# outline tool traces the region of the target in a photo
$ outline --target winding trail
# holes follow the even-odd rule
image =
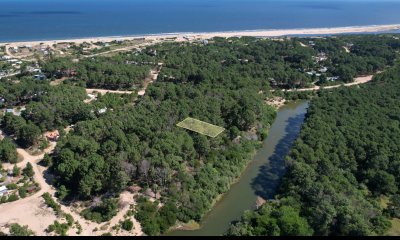
[[[42,196],[45,192],[50,193],[55,200],[56,189],[47,182],[44,175],[47,168],[38,165],[46,153],[52,153],[56,146],[56,142],[51,142],[49,147],[41,155],[33,156],[25,150],[21,148],[17,148],[18,154],[23,157],[23,161],[19,162],[17,166],[24,169],[28,162],[32,164],[35,174],[33,180],[39,184],[40,190],[31,196],[12,202],[0,205],[0,230],[7,230],[3,227],[9,223],[16,222],[23,225],[28,225],[37,235],[44,236],[49,234],[44,230],[51,224],[58,219],[52,210],[45,206]],[[109,226],[104,230],[100,230],[102,226],[108,224],[104,223],[99,224],[86,220],[77,213],[71,210],[71,208],[60,203],[62,211],[73,216],[74,220],[79,222],[82,228],[81,236],[96,236],[111,231],[111,227],[124,220],[124,216],[129,209],[131,205],[135,205],[134,194],[124,191],[120,196],[120,208],[118,214],[108,222]],[[140,224],[137,220],[132,217],[131,219],[134,224],[134,229],[130,232],[122,231],[117,235],[134,236],[138,236],[143,235]],[[2,164],[4,169],[9,170],[13,168],[14,164]],[[71,228],[68,233],[71,237],[76,235],[76,229]],[[0,139],[4,139],[4,134],[0,130]]]

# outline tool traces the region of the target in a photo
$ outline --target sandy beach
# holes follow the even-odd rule
[[[84,42],[110,42],[116,40],[133,40],[141,38],[146,38],[144,39],[152,41],[160,40],[164,38],[176,38],[177,41],[183,41],[186,39],[209,39],[215,37],[239,37],[243,36],[264,37],[277,37],[295,35],[325,35],[334,34],[357,33],[370,33],[392,31],[400,30],[400,24],[393,24],[389,25],[380,25],[358,26],[323,28],[286,29],[253,30],[245,31],[208,32],[198,33],[175,33],[155,34],[128,36],[94,37],[75,39],[69,39],[49,40],[37,41],[15,42],[0,42],[0,46],[12,43],[15,45],[34,45],[42,43],[51,45],[52,44],[67,42],[73,42],[77,44],[80,44]]]

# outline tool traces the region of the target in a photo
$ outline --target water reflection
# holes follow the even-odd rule
[[[249,164],[247,168],[238,182],[231,186],[231,188],[204,218],[201,223],[201,229],[190,231],[183,230],[170,232],[165,235],[172,236],[204,236],[223,235],[229,228],[231,223],[236,220],[240,219],[244,211],[255,209],[258,196],[268,199],[272,198],[285,172],[285,157],[298,136],[308,108],[308,102],[303,101],[286,105],[286,106],[279,110],[277,117],[270,130],[268,136],[254,158]]]
[[[283,176],[286,172],[286,168],[285,159],[290,150],[298,136],[300,132],[303,121],[304,123],[305,115],[302,113],[292,117],[291,117],[286,121],[285,136],[278,142],[272,155],[268,160],[266,164],[260,167],[259,173],[257,177],[252,181],[251,185],[254,190],[256,195],[261,197],[264,199],[270,199],[274,197],[276,190],[280,183]]]

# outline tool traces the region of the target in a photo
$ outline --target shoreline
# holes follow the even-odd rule
[[[234,185],[238,183],[249,168],[255,157],[258,151],[262,148],[265,141],[269,135],[269,132],[272,126],[272,123],[268,128],[264,130],[268,133],[264,139],[257,141],[261,145],[255,149],[251,154],[243,169],[240,173],[238,177],[237,177],[229,184],[229,188],[226,192],[218,194],[213,201],[210,208],[203,214],[201,220],[198,222],[192,219],[189,222],[185,223],[180,222],[174,225],[167,230],[162,236],[171,236],[172,233],[182,231],[194,231],[202,229],[204,221],[214,208],[219,204]],[[274,112],[278,113],[279,109],[277,108]],[[275,115],[274,121],[277,119]],[[257,203],[255,201],[255,206]]]
[[[147,40],[158,40],[161,38],[184,38],[182,37],[201,39],[199,40],[209,39],[215,37],[241,37],[245,36],[258,37],[278,37],[298,35],[319,35],[342,34],[372,33],[376,33],[390,31],[396,31],[400,30],[400,24],[388,24],[386,25],[373,25],[357,26],[337,27],[315,28],[304,28],[282,29],[268,29],[250,30],[228,31],[204,32],[184,32],[170,33],[148,34],[140,34],[134,35],[94,37],[72,38],[68,38],[48,40],[18,41],[1,41],[0,46],[4,46],[8,44],[21,45],[31,45],[43,43],[44,44],[51,44],[65,42],[73,42],[79,44],[85,42],[110,42],[116,40],[133,40],[141,38],[145,38]]]
[[[199,230],[203,227],[202,224],[204,220],[217,205],[221,202],[224,197],[229,192],[233,185],[237,184],[248,169],[259,149],[257,147],[251,155],[251,157],[245,165],[239,176],[232,181],[229,186],[229,189],[224,193],[222,193],[218,194],[211,205],[210,209],[207,210],[202,216],[201,220],[198,222],[192,219],[187,223],[178,223],[174,225],[162,235],[164,236],[168,236],[172,233],[178,231],[194,231]],[[264,140],[260,142],[262,145],[265,139]]]

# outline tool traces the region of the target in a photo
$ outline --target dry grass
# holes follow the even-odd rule
[[[390,230],[388,231],[387,235],[390,236],[400,236],[400,219],[393,219],[392,221],[391,219],[392,226]]]
[[[185,120],[177,124],[177,126],[186,129],[214,138],[221,134],[225,129],[221,127],[210,124],[199,120],[191,118],[186,118]]]

